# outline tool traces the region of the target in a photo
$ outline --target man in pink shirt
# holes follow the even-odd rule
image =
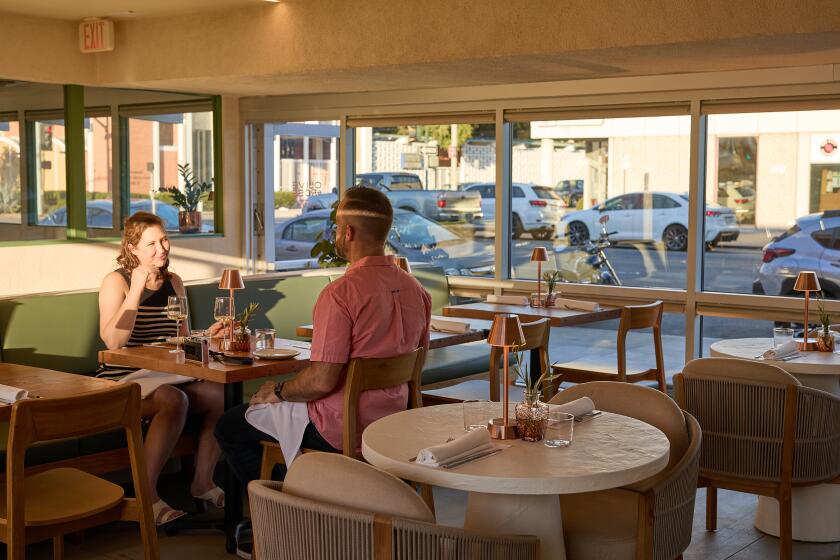
[[[416,280],[397,266],[393,258],[385,255],[385,243],[392,224],[393,212],[387,197],[375,189],[358,187],[348,189],[337,210],[336,251],[351,263],[344,276],[324,289],[315,305],[311,365],[291,380],[278,385],[272,381],[265,383],[251,399],[250,405],[286,401],[306,402],[310,422],[304,434],[301,447],[338,452],[342,447],[344,386],[347,365],[352,358],[383,358],[405,354],[419,347],[428,348],[431,305],[431,298]],[[259,476],[261,453],[260,441],[275,440],[251,425],[244,419],[248,404],[227,411],[217,425],[215,433],[226,459],[240,480],[245,484]],[[407,385],[366,392],[359,397],[359,431],[381,417],[406,409],[408,396]]]

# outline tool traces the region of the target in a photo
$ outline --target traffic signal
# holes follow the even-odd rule
[[[41,151],[52,151],[52,140],[53,136],[52,131],[52,126],[40,126],[40,147]]]

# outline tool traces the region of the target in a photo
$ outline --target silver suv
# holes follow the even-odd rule
[[[799,296],[793,289],[798,273],[804,270],[817,272],[823,290],[828,298],[840,299],[840,211],[834,210],[798,218],[795,224],[764,247],[763,262],[758,271],[758,277],[753,284],[753,293],[758,294],[789,296]]]

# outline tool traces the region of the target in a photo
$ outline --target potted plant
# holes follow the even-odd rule
[[[319,233],[316,238],[316,242],[311,251],[310,256],[318,259],[319,266],[323,268],[332,267],[342,267],[347,266],[348,262],[337,254],[335,245],[336,227],[336,217],[338,202],[337,200],[332,206],[325,230]]]
[[[817,335],[817,341],[816,342],[817,350],[823,352],[833,352],[835,344],[833,335],[830,329],[831,323],[831,316],[825,311],[824,304],[824,297],[822,292],[819,292],[817,296],[819,316],[822,328]]]
[[[540,400],[541,392],[545,384],[550,382],[558,377],[554,375],[549,375],[548,367],[535,382],[532,378],[529,371],[529,364],[525,362],[524,352],[514,352],[515,360],[514,369],[519,380],[526,386],[523,395],[523,401],[517,404],[515,408],[515,414],[520,437],[526,441],[540,441],[543,437],[548,418],[549,406]]]
[[[557,270],[552,271],[545,271],[542,276],[542,280],[547,284],[547,292],[545,298],[545,307],[553,307],[555,301],[556,295],[555,291],[556,285],[561,279],[561,273]]]
[[[250,352],[251,348],[250,336],[251,332],[247,325],[259,307],[259,304],[254,302],[248,304],[244,310],[236,318],[236,322],[233,337],[230,343],[230,350],[234,352]]]
[[[159,188],[159,192],[168,194],[175,205],[179,207],[179,233],[194,233],[201,231],[201,214],[198,210],[198,205],[202,200],[205,194],[213,189],[213,180],[202,182],[197,182],[189,163],[177,166],[184,185],[183,191],[176,186]]]

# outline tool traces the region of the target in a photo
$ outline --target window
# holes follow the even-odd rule
[[[66,207],[66,193],[65,158],[66,148],[64,140],[65,134],[64,122],[61,118],[52,120],[36,120],[31,124],[34,135],[34,145],[33,164],[30,169],[33,176],[30,180],[34,186],[34,200],[30,200],[29,211],[35,217],[31,225],[66,226],[66,214],[55,213],[60,209]],[[64,215],[64,222],[60,220]]]
[[[113,207],[114,191],[112,185],[112,120],[110,116],[86,117],[84,134],[85,140],[85,186],[87,206],[87,226],[95,228],[113,228]]]
[[[796,296],[792,286],[801,270],[816,270],[827,298],[840,298],[840,270],[834,264],[840,256],[833,232],[840,224],[840,191],[833,182],[834,174],[840,172],[840,152],[836,149],[840,127],[840,109],[722,114],[712,114],[707,117],[707,146],[718,146],[707,153],[707,181],[705,187],[703,289],[707,291],[782,296]]]
[[[679,208],[681,207],[681,204],[672,198],[664,195],[655,194],[652,198],[652,206],[654,210],[661,210]],[[646,198],[645,208],[651,207],[647,202],[647,196]]]
[[[525,194],[522,188],[517,186],[513,186],[512,189],[512,197],[515,198],[525,198]]]
[[[15,224],[20,224],[22,212],[20,166],[20,156],[21,148],[20,127],[19,123],[11,118],[5,118],[0,114],[0,223]]]
[[[325,219],[318,218],[316,219],[304,219],[296,221],[285,228],[283,235],[283,239],[296,241],[315,242],[318,235],[325,231],[327,223]]]

